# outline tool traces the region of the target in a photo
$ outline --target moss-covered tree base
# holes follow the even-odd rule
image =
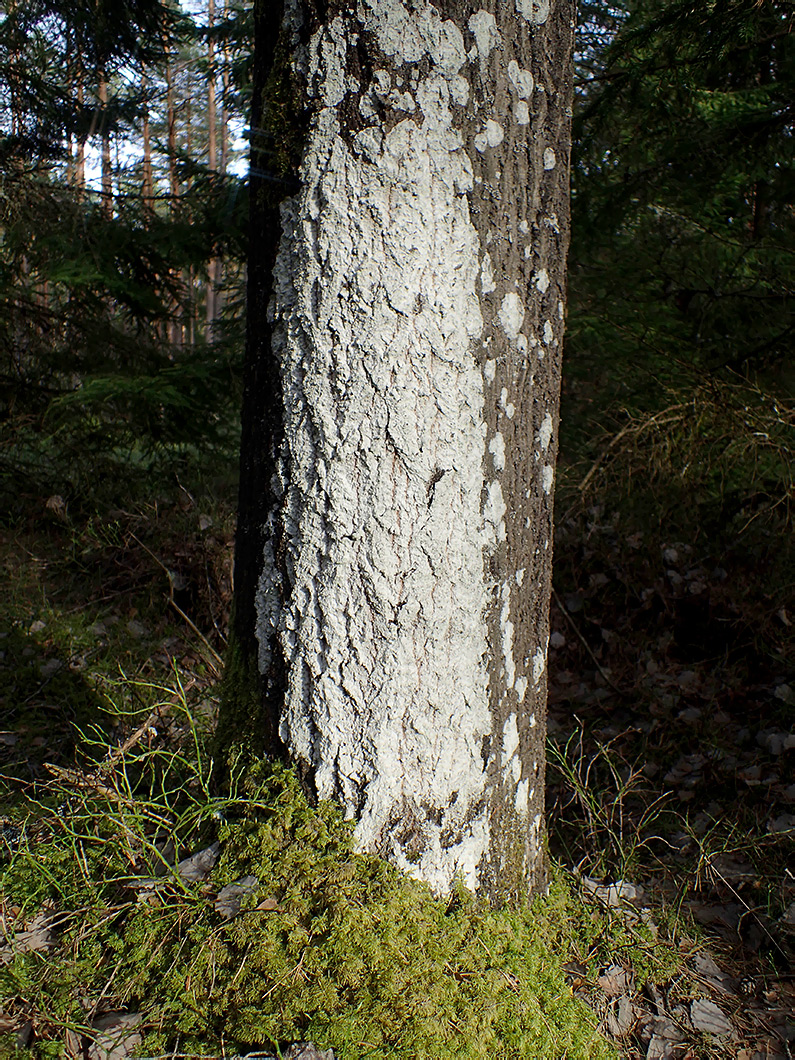
[[[26,998],[30,1006],[40,992],[43,1012],[57,1013],[62,1026],[86,1028],[87,1006],[102,998],[95,1013],[110,1010],[144,1013],[142,1055],[158,1055],[179,1044],[180,1050],[215,1056],[310,1039],[345,1060],[369,1057],[443,1058],[604,1057],[614,1054],[597,1032],[593,1015],[571,993],[561,969],[583,924],[576,920],[576,904],[562,885],[554,883],[549,896],[523,908],[492,910],[460,887],[449,901],[435,899],[428,889],[376,858],[354,854],[350,826],[331,803],[310,807],[292,770],[264,765],[250,772],[233,799],[218,807],[227,819],[219,827],[221,855],[210,877],[186,887],[172,880],[144,893],[110,871],[104,857],[94,863],[99,879],[84,879],[86,894],[78,893],[81,867],[68,843],[54,837],[52,851],[37,850],[71,886],[52,890],[60,912],[67,915],[56,952],[20,954],[0,970],[0,995]],[[21,903],[32,882],[29,851],[13,859],[0,880],[6,896]],[[257,878],[237,914],[226,919],[214,905],[220,888],[246,877]],[[53,1045],[41,1039],[41,1056]]]

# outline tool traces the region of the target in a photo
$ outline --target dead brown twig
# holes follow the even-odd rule
[[[620,696],[623,697],[627,694],[621,690],[612,680],[600,663],[570,614],[561,601],[557,593],[553,588],[552,593],[553,599],[581,643],[596,666],[598,671],[608,686]]]
[[[125,754],[140,742],[143,737],[150,731],[156,721],[160,719],[159,711],[153,711],[144,723],[140,726],[117,748],[110,753],[106,761],[101,764],[97,771],[98,776],[102,776],[110,772]]]
[[[169,587],[169,603],[204,644],[211,656],[207,661],[213,671],[215,677],[220,678],[223,668],[223,659],[184,611],[179,607],[174,598],[174,588],[172,572],[168,568],[131,530],[130,535],[140,547],[144,549],[164,572],[167,576]]]

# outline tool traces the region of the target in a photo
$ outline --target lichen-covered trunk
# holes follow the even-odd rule
[[[283,158],[280,173],[253,170],[254,221],[274,235],[271,253],[262,233],[251,304],[233,633],[236,676],[253,693],[242,715],[228,693],[221,721],[226,740],[246,736],[264,752],[289,754],[320,798],[336,798],[355,820],[359,847],[382,854],[444,893],[456,878],[498,900],[538,890],[544,882],[543,808],[546,674],[554,474],[568,220],[572,0],[519,0],[475,5],[457,0],[373,0],[327,5],[321,19],[308,4],[286,2],[261,119],[272,159]],[[287,178],[295,130],[278,129],[288,82],[302,120],[294,188],[268,207],[264,184]]]

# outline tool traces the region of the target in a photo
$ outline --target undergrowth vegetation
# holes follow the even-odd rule
[[[573,992],[565,964],[573,961],[593,983],[601,969],[617,958],[632,963],[639,980],[668,978],[681,963],[679,948],[632,915],[582,896],[579,880],[557,869],[550,896],[522,910],[489,911],[461,890],[446,903],[379,861],[352,854],[349,827],[331,806],[309,807],[290,772],[235,774],[223,798],[213,787],[212,739],[218,662],[229,605],[230,505],[216,492],[175,484],[157,502],[80,518],[41,502],[44,518],[5,526],[3,545],[8,591],[4,600],[0,668],[3,833],[0,887],[5,944],[0,965],[0,1002],[10,1050],[23,1045],[36,1057],[76,1051],[101,1035],[101,1021],[114,1011],[135,1015],[141,1056],[188,1050],[207,1055],[310,1038],[346,1056],[610,1056],[593,1014]]]
[[[42,518],[6,525],[3,541],[6,576],[0,666],[3,837],[0,887],[6,943],[0,965],[0,1003],[11,1043],[42,1057],[85,1048],[110,1012],[133,1014],[140,1056],[187,1050],[210,1056],[310,1038],[341,1056],[610,1056],[585,999],[606,1019],[596,984],[607,967],[631,968],[633,989],[664,982],[681,1004],[698,994],[687,965],[708,932],[718,950],[763,981],[787,960],[779,921],[786,908],[787,833],[768,826],[786,807],[784,761],[754,744],[758,729],[775,735],[787,722],[786,690],[774,678],[788,651],[782,604],[744,590],[755,617],[733,611],[736,586],[698,565],[686,541],[665,541],[665,527],[642,531],[618,504],[615,517],[583,504],[561,520],[554,629],[552,657],[549,829],[557,864],[550,895],[521,910],[488,911],[462,890],[445,903],[381,862],[352,854],[349,827],[330,806],[310,807],[289,772],[236,774],[223,798],[213,787],[212,748],[216,684],[230,599],[231,505],[219,492],[176,482],[154,502],[81,518],[41,501]],[[751,695],[760,714],[739,754],[723,745]],[[630,880],[647,890],[642,900],[610,903],[610,880],[619,896]],[[737,931],[698,915],[734,905]],[[734,645],[702,660],[717,631]],[[603,490],[601,475],[618,467],[605,460],[588,483]]]
[[[566,956],[597,962],[607,949],[648,950],[652,964],[669,960],[649,931],[628,930],[622,918],[575,900],[562,878],[556,878],[549,896],[523,909],[495,911],[479,903],[462,887],[446,902],[376,858],[353,854],[351,828],[331,804],[309,806],[290,770],[264,768],[234,778],[223,799],[212,794],[212,766],[183,689],[176,680],[169,686],[140,686],[148,710],[124,722],[133,729],[119,746],[85,734],[80,769],[49,765],[50,779],[27,788],[5,824],[1,877],[6,938],[0,980],[4,1014],[26,1019],[36,1055],[49,1055],[85,1035],[92,1041],[96,1014],[119,1009],[138,1014],[143,1056],[175,1050],[212,1054],[309,1038],[344,1057],[543,1056],[599,1057],[612,1055],[587,1007],[573,996],[561,970]]]
[[[619,375],[609,372],[616,394],[598,408],[605,434],[584,441],[579,431],[591,415],[592,391],[576,364],[576,351],[564,395],[550,659],[550,823],[552,850],[565,861],[598,878],[628,878],[647,887],[667,916],[684,926],[693,920],[705,926],[721,951],[761,985],[792,961],[792,804],[793,608],[793,402],[746,381],[712,379],[672,394],[646,394],[647,411],[619,403]]]
[[[791,801],[788,772],[791,553],[781,544],[793,513],[787,407],[751,387],[707,388],[670,400],[660,411],[605,414],[605,438],[585,444],[576,436],[587,394],[572,371],[567,388],[560,476],[550,671],[549,834],[556,867],[550,896],[522,910],[490,911],[462,891],[443,903],[381,862],[352,854],[349,827],[330,806],[309,807],[290,773],[236,775],[223,798],[213,787],[211,734],[231,596],[232,482],[213,467],[177,463],[122,505],[98,495],[40,495],[9,514],[1,539],[6,586],[0,642],[3,926],[6,942],[0,962],[0,1006],[10,1046],[37,1057],[87,1049],[114,1012],[135,1020],[136,1055],[191,1051],[208,1056],[311,1039],[340,1056],[610,1056],[602,1036],[617,1005],[597,987],[607,968],[624,968],[635,993],[664,983],[669,1009],[698,997],[690,959],[705,943],[764,991],[789,960]],[[647,1043],[620,1027],[625,1056],[644,1055]],[[713,1043],[704,1056],[726,1055]]]

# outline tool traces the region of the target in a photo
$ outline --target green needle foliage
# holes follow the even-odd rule
[[[792,300],[795,281],[795,232],[791,204],[795,187],[791,129],[795,91],[795,43],[792,4],[778,0],[724,0],[694,4],[687,0],[635,0],[618,5],[590,4],[583,12],[583,58],[575,139],[574,196],[575,250],[571,278],[575,313],[571,329],[573,352],[607,350],[616,358],[642,357],[647,374],[676,375],[681,364],[705,372],[729,367],[741,372],[780,372],[792,342]]]
[[[161,159],[170,150],[179,192],[178,200],[162,193],[169,180],[161,173],[149,198],[143,192],[141,162],[122,167],[117,156],[112,175],[112,200],[82,182],[79,159],[104,141],[138,155],[143,117],[165,107],[157,87],[177,51],[195,47],[196,28],[163,0],[93,5],[89,16],[77,5],[50,0],[22,0],[0,15],[0,75],[8,89],[0,101],[0,446],[3,508],[12,509],[30,495],[56,493],[73,503],[92,503],[102,477],[128,495],[136,472],[230,450],[235,444],[241,333],[239,292],[244,254],[245,189],[237,177],[210,171],[177,145],[162,146],[153,117],[149,141]],[[202,292],[210,261],[226,261],[226,316],[207,341],[197,294]],[[107,101],[97,94],[103,81]]]
[[[573,173],[573,241],[570,259],[570,301],[562,425],[564,457],[599,462],[600,476],[589,475],[590,484],[606,483],[600,472],[613,468],[611,486],[622,492],[631,484],[639,500],[650,470],[656,495],[645,500],[682,535],[722,527],[777,535],[789,525],[793,485],[792,462],[793,384],[791,357],[795,287],[795,144],[792,133],[795,86],[795,10],[787,0],[623,0],[614,4],[599,0],[582,5]]]

